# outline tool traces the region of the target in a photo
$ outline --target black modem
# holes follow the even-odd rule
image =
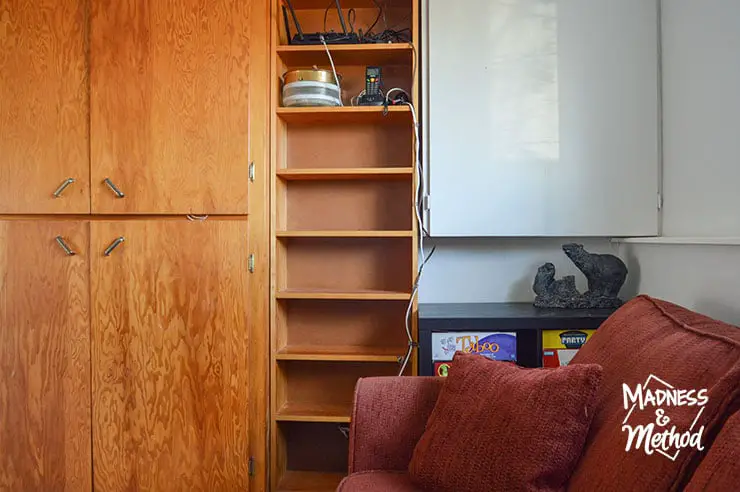
[[[285,0],[289,9],[297,32],[291,39],[290,34],[290,28],[287,17],[284,14],[284,20],[289,42],[292,45],[314,45],[326,43],[327,44],[359,44],[359,38],[357,34],[352,32],[347,32],[346,23],[341,9],[340,0],[335,0],[336,7],[343,33],[333,32],[303,33],[300,23],[290,0]]]

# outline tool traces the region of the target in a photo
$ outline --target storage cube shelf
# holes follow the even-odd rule
[[[413,206],[410,180],[375,180],[369,178],[364,180],[326,181],[317,180],[303,181],[292,181],[284,185],[284,200],[277,204],[277,212],[286,216],[285,225],[288,230],[344,230],[348,231],[383,230],[411,231]]]
[[[368,113],[378,118],[381,124],[365,121],[355,121],[351,124],[346,124],[335,121],[308,124],[284,123],[281,119],[284,140],[276,150],[279,160],[285,164],[278,168],[278,172],[297,172],[318,168],[330,170],[343,171],[347,168],[360,169],[367,173],[387,173],[398,172],[399,167],[413,170],[413,147],[410,143],[409,126],[412,119],[400,123],[382,118],[382,108],[368,107],[361,108],[360,114]],[[310,114],[324,111],[326,118],[336,118],[338,112],[358,113],[354,108],[282,108]],[[395,107],[390,109],[403,111],[404,107]],[[412,173],[404,173],[409,180]],[[351,171],[356,174],[362,171]]]
[[[417,269],[418,232],[414,214],[416,182],[414,127],[409,106],[371,107],[350,105],[364,87],[365,66],[381,66],[385,91],[396,86],[408,91],[413,102],[417,100],[418,6],[410,0],[385,1],[388,27],[409,29],[414,43],[329,45],[342,85],[344,107],[282,107],[280,80],[285,71],[298,68],[330,68],[324,47],[288,45],[278,0],[273,1],[272,58],[273,69],[272,124],[272,269],[271,304],[271,490],[334,491],[348,470],[348,430],[356,381],[363,377],[398,375],[408,348],[406,314]],[[293,0],[304,33],[322,31],[326,1]],[[344,0],[343,9],[355,8],[354,28],[368,28],[379,14],[373,0]],[[407,327],[417,340],[416,301]],[[326,29],[339,30],[335,11],[330,8]],[[408,363],[405,374],[417,374],[416,353]],[[381,17],[377,30],[386,29]]]
[[[287,471],[280,478],[277,490],[284,491],[318,491],[335,492],[339,483],[346,474],[348,458],[341,450],[346,439],[337,423],[314,423],[280,422],[277,427],[277,431],[281,440],[285,443],[283,459],[286,464]],[[321,452],[316,452],[316,445],[321,446]]]

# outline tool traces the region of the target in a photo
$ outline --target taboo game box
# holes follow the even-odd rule
[[[434,366],[434,373],[438,376],[446,376],[456,351],[481,355],[493,360],[517,362],[517,340],[515,332],[434,332],[432,336],[432,359]]]

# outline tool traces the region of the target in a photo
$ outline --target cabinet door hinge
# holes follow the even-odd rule
[[[426,212],[426,211],[430,211],[430,195],[426,195],[422,197],[422,210]]]
[[[251,162],[250,162],[248,170],[248,175],[250,182],[254,182],[255,178],[255,165],[253,161]]]
[[[248,259],[248,269],[250,273],[254,273],[255,269],[255,258],[254,254],[249,254]]]
[[[255,474],[255,461],[253,457],[250,457],[248,461],[248,475],[250,476],[254,476]]]
[[[658,193],[657,198],[657,208],[659,211],[662,210],[663,204],[663,197],[661,193]]]

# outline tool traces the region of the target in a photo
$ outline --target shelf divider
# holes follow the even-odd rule
[[[413,55],[412,45],[407,43],[378,43],[372,44],[329,45],[329,49],[333,58],[335,65],[372,65],[382,66],[411,64]],[[282,45],[277,47],[277,54],[288,67],[310,67],[314,65],[328,65],[329,63],[324,45]]]
[[[277,490],[281,492],[335,492],[340,482],[346,475],[343,473],[287,470],[279,482]]]
[[[288,181],[309,180],[393,180],[410,179],[413,175],[413,168],[409,167],[383,167],[379,168],[312,168],[308,169],[294,168],[281,169],[276,172],[278,177]]]
[[[361,230],[357,231],[337,230],[307,230],[305,231],[276,231],[276,237],[281,238],[402,238],[413,237],[415,231],[397,230]]]
[[[282,120],[288,123],[303,124],[324,124],[379,123],[398,123],[411,121],[411,112],[409,106],[390,106],[386,109],[382,106],[352,106],[330,107],[278,107],[275,112]]]
[[[351,408],[351,404],[346,405],[309,404],[292,402],[288,402],[282,406],[274,417],[276,421],[303,422],[345,423],[350,423]]]
[[[410,300],[411,293],[388,291],[374,291],[370,290],[362,291],[332,291],[320,290],[298,289],[286,289],[277,292],[276,297],[279,300],[299,299],[310,300],[356,300],[379,301]]]
[[[399,356],[405,355],[406,349],[403,347],[368,347],[346,346],[288,346],[276,352],[276,360],[309,361],[340,361],[363,362],[396,362]]]

